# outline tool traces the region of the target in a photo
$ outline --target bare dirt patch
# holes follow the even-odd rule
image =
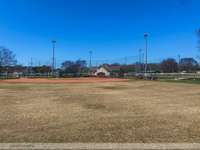
[[[55,84],[54,83],[58,84],[73,83],[93,83],[110,82],[116,82],[127,81],[127,79],[111,78],[99,78],[91,77],[89,78],[57,78],[55,79],[40,78],[33,79],[29,78],[11,79],[5,80],[0,80],[0,83],[37,83],[42,84],[40,83],[49,84],[47,83],[51,84]]]
[[[10,84],[4,83],[0,84],[0,142],[155,142],[153,143],[162,142],[200,142],[200,85],[144,81],[137,81],[135,82],[107,82],[91,84],[87,84],[83,83],[79,84],[21,84]],[[101,88],[103,87],[112,87],[110,88]]]

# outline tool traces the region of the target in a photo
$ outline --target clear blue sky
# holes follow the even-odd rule
[[[144,48],[143,32],[147,32],[150,34],[149,39],[149,59],[154,60],[166,57],[176,57],[179,53],[182,57],[187,56],[196,57],[198,53],[197,48],[197,38],[195,32],[200,26],[200,0],[0,0],[0,44],[14,51],[20,63],[27,64],[28,60],[32,57],[43,62],[49,61],[52,56],[51,49],[51,39],[57,39],[56,50],[56,56],[58,63],[63,60],[72,60],[80,58],[87,59],[89,50],[93,50],[93,59],[113,59],[121,57],[138,55],[138,48]]]

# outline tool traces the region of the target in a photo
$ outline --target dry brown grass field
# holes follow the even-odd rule
[[[153,81],[126,81],[122,82],[85,83],[49,84],[0,83],[0,142],[200,142],[200,85],[177,83],[172,83]]]

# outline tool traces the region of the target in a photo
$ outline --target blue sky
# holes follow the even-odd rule
[[[138,48],[144,48],[143,32],[149,32],[149,60],[156,60],[167,57],[177,57],[179,54],[183,57],[187,56],[196,57],[198,53],[197,46],[197,38],[195,32],[200,26],[200,0],[0,0],[0,45],[4,46],[12,50],[16,53],[19,63],[27,64],[32,56],[35,61],[47,62],[52,58],[51,45],[51,40],[56,38],[56,52],[57,64],[64,60],[88,59],[90,50],[93,50],[93,59],[101,60],[108,59],[116,59],[128,56],[134,56],[138,55]]]

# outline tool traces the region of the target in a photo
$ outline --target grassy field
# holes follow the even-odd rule
[[[200,85],[191,84],[143,81],[133,81],[131,82],[95,83],[85,84],[87,83],[75,84],[8,84],[4,83],[0,84],[0,142],[200,142]]]

